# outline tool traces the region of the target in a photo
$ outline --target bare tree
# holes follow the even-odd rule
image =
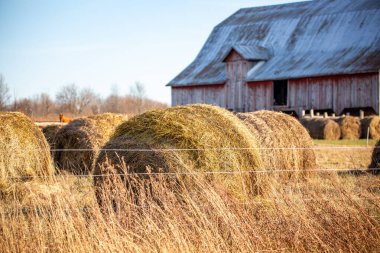
[[[137,109],[137,113],[142,113],[144,105],[145,95],[145,89],[144,85],[140,82],[135,82],[134,87],[133,85],[130,89],[130,94],[134,100],[136,109]]]
[[[117,95],[113,95],[113,94],[109,96],[104,100],[103,107],[102,111],[107,112],[119,113],[121,112],[120,103],[120,97]]]
[[[93,102],[90,106],[90,107],[92,114],[99,114],[101,111],[102,103],[102,99],[98,96],[97,95]]]
[[[78,88],[74,83],[72,84],[66,85],[62,87],[60,91],[56,94],[56,101],[60,106],[62,111],[66,111],[72,113],[76,113],[77,111],[77,106],[76,108],[78,96]]]
[[[142,99],[145,98],[146,92],[145,93],[145,88],[143,84],[141,82],[137,81],[131,88],[130,86],[130,95],[134,97]]]
[[[34,112],[34,103],[32,99],[26,98],[22,98],[22,99],[15,101],[15,110],[23,113],[29,116],[33,116]]]
[[[77,103],[76,105],[77,111],[79,114],[83,113],[84,110],[95,102],[97,98],[97,96],[90,88],[86,88],[81,90],[77,99]]]
[[[39,100],[40,108],[42,116],[45,116],[53,112],[55,105],[54,107],[54,102],[47,93],[42,93],[39,98]]]
[[[8,104],[10,99],[9,89],[6,83],[5,82],[4,78],[0,73],[0,111],[6,110]]]

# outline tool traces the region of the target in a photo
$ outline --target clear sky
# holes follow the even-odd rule
[[[120,95],[126,94],[135,81],[141,81],[145,86],[148,97],[170,104],[170,88],[164,86],[193,60],[206,40],[213,27],[240,8],[291,2],[295,0],[183,0],[179,1],[167,0],[102,0],[0,0],[0,71],[11,90],[18,97],[29,97],[42,92],[47,92],[53,96],[62,85],[74,83],[81,87],[91,87],[97,93],[103,96],[107,96],[116,85]]]

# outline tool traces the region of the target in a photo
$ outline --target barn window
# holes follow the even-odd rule
[[[276,106],[282,106],[287,105],[288,89],[288,80],[277,80],[273,81],[273,105]]]

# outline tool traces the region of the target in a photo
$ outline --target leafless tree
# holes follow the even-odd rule
[[[23,113],[29,116],[33,116],[34,112],[34,103],[32,99],[26,98],[22,98],[22,99],[15,101],[15,110]]]
[[[57,94],[56,97],[56,102],[59,104],[62,111],[66,111],[74,114],[77,110],[76,106],[78,97],[78,88],[74,83],[67,85],[63,86]]]
[[[0,73],[0,111],[6,110],[8,104],[10,99],[9,89],[6,83],[5,82],[4,78]]]
[[[135,82],[135,83],[130,89],[130,94],[134,100],[136,109],[137,109],[137,113],[142,113],[144,105],[145,95],[145,89],[144,85],[140,82]]]
[[[54,107],[54,102],[50,97],[48,94],[44,93],[40,94],[39,103],[41,107],[41,113],[44,117],[45,116],[53,112],[55,105]]]
[[[120,113],[121,112],[120,103],[121,98],[117,95],[111,94],[111,95],[107,97],[104,101],[102,110],[103,112],[107,112]]]
[[[142,99],[145,98],[146,92],[145,93],[145,88],[143,84],[141,82],[137,81],[131,88],[130,86],[130,95],[134,97]]]
[[[47,93],[41,93],[41,94],[34,96],[32,100],[33,106],[33,113],[36,115],[42,116],[46,116],[54,111],[55,105],[54,101],[53,101]]]
[[[77,113],[82,114],[85,109],[89,107],[96,101],[97,97],[97,96],[90,88],[86,88],[81,90],[77,99],[77,105],[76,103]]]
[[[91,109],[93,102],[97,100],[98,96],[89,88],[85,88],[81,90],[74,84],[63,86],[56,96],[56,101],[60,106],[62,111],[66,111],[75,114],[81,114],[87,109]]]
[[[101,112],[102,100],[99,96],[96,96],[96,97],[90,107],[92,114],[99,114]]]

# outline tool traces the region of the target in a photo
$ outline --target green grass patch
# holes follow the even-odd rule
[[[347,146],[367,146],[367,141],[366,139],[354,140],[315,140],[317,139],[313,140],[314,144],[315,145],[319,146],[328,145]],[[376,140],[369,139],[368,142],[368,146],[375,146],[377,142]]]

